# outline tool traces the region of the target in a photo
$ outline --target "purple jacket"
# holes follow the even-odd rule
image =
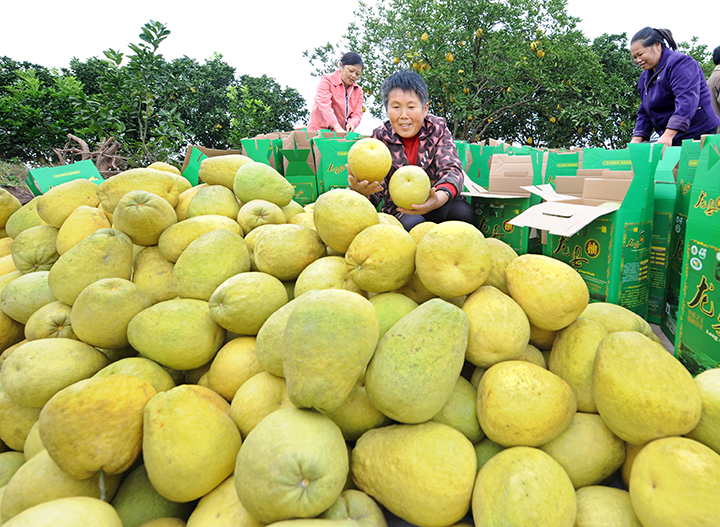
[[[720,125],[720,118],[715,114],[705,78],[698,62],[691,57],[667,48],[663,48],[661,58],[654,72],[650,70],[643,71],[638,84],[641,102],[633,135],[649,139],[653,130],[662,134],[666,128],[679,130],[673,141],[673,145],[680,145],[684,139],[693,138]]]
[[[450,193],[452,198],[457,198],[463,188],[464,178],[461,164],[453,138],[447,127],[445,119],[427,113],[423,124],[420,128],[417,161],[417,165],[425,170],[433,187],[447,189]],[[373,131],[373,137],[386,144],[392,154],[392,165],[388,174],[381,183],[383,190],[371,196],[372,204],[377,205],[382,200],[382,212],[398,216],[402,216],[390,197],[388,189],[389,180],[397,169],[403,166],[409,165],[402,139],[396,134],[389,121],[385,123]]]

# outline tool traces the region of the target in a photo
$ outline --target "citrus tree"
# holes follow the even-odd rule
[[[413,69],[424,77],[430,92],[430,112],[445,118],[455,138],[473,141],[491,137],[535,145],[558,146],[603,145],[629,139],[620,123],[634,121],[634,101],[622,100],[629,90],[617,91],[617,85],[605,83],[608,73],[590,43],[576,27],[578,20],[566,14],[566,0],[508,0],[501,2],[486,0],[443,0],[432,2],[421,0],[386,0],[375,3],[361,2],[342,43],[333,43],[306,53],[318,74],[332,69],[342,51],[353,50],[361,54],[366,62],[362,82],[364,90],[375,98],[369,109],[377,118],[383,114],[378,90],[386,76],[399,69]]]

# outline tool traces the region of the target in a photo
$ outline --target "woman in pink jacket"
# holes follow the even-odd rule
[[[361,75],[363,67],[363,61],[359,54],[351,51],[343,55],[339,63],[339,69],[333,73],[322,76],[318,86],[307,130],[313,132],[323,129],[341,132],[352,132],[357,128],[362,118],[363,92],[357,82]]]

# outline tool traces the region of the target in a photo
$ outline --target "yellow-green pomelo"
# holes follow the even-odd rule
[[[589,293],[583,278],[568,264],[547,256],[532,254],[524,254],[513,260],[506,266],[506,276],[508,288],[513,299],[522,307],[531,323],[542,329],[555,331],[568,326],[581,314],[588,305]]]
[[[7,237],[3,237],[5,238],[0,238],[0,257],[11,255],[12,251],[12,245],[14,241],[13,238]]]
[[[232,219],[218,215],[205,215],[187,219],[170,226],[161,234],[158,243],[158,247],[162,255],[168,260],[175,263],[184,250],[195,240],[204,234],[217,229],[225,229],[237,234],[242,235],[242,230],[239,224]]]
[[[465,300],[462,306],[463,311],[468,315],[469,323],[469,335],[466,359],[473,364],[486,368],[501,361],[518,359],[525,349],[529,342],[530,330],[528,319],[521,307],[510,297],[493,286],[481,286],[469,295]]]
[[[50,271],[37,271],[32,273],[25,274],[13,280],[5,286],[0,294],[2,301],[2,310],[4,314],[22,324],[26,324],[31,315],[42,307],[57,300],[48,284]]]
[[[664,527],[678,527],[682,526],[705,527],[715,526],[720,515],[720,455],[708,447],[691,439],[679,437],[666,437],[651,442],[639,452],[633,464],[629,488],[631,502],[634,510],[643,526]]]
[[[181,171],[176,167],[168,163],[160,161],[157,161],[150,164],[147,168],[150,168],[169,172],[179,176],[181,175]]]
[[[519,256],[512,247],[506,243],[496,238],[488,237],[486,241],[490,250],[492,264],[490,272],[483,285],[490,285],[495,287],[504,293],[509,294],[505,273],[505,269],[510,262]]]
[[[154,488],[149,480],[145,466],[141,465],[129,472],[120,485],[111,502],[121,519],[124,527],[139,527],[149,521],[160,518],[173,517],[184,520],[188,518],[194,506],[194,502],[186,503],[179,503],[171,501],[159,494]]]
[[[339,289],[327,289],[311,293],[291,312],[286,324],[282,343],[283,373],[287,382],[288,394],[294,405],[328,411],[338,408],[348,395],[372,356],[378,341],[378,318],[370,302],[359,294]]]
[[[28,273],[38,271],[48,271],[59,257],[56,247],[58,233],[58,229],[49,225],[43,225],[29,228],[20,233],[14,240],[11,253],[13,261],[17,269],[24,273]]]
[[[373,406],[392,419],[405,423],[419,423],[429,420],[443,408],[452,393],[463,366],[468,334],[468,317],[461,309],[441,299],[431,299],[413,310],[397,322],[380,340],[366,372],[366,389]]]
[[[283,281],[296,279],[299,275],[308,265],[326,254],[326,248],[315,230],[300,225],[288,224],[282,224],[266,230],[256,241],[253,252],[253,260],[258,270],[271,275]]]
[[[13,261],[12,255],[11,254],[0,258],[0,277],[4,276],[13,272],[18,271]]]
[[[104,278],[89,285],[79,294],[72,307],[71,318],[75,335],[82,341],[99,348],[123,348],[128,345],[127,330],[130,320],[136,315],[152,305],[148,294],[136,284],[123,278]]]
[[[347,448],[340,430],[329,418],[313,410],[286,407],[269,414],[248,435],[238,453],[235,468],[235,486],[241,503],[252,516],[261,521],[268,523],[291,518],[313,518],[329,508],[341,494],[347,477],[349,464]]]
[[[8,451],[0,453],[0,487],[4,487],[16,472],[26,461],[24,452]]]
[[[42,439],[40,437],[40,431],[39,422],[35,420],[35,424],[32,425],[25,440],[25,444],[23,447],[23,455],[26,461],[46,449],[42,443]]]
[[[157,393],[148,381],[135,375],[116,374],[91,378],[79,381],[55,394],[44,406],[39,416],[39,430],[42,442],[50,455],[59,467],[78,479],[85,479],[102,471],[107,475],[120,474],[129,469],[140,453],[142,445],[143,410],[147,402]]]
[[[639,315],[622,306],[615,304],[603,302],[595,302],[588,304],[585,310],[581,313],[581,317],[594,320],[604,326],[608,333],[612,333],[618,331],[637,331],[652,339],[654,335],[653,331],[648,322]]]
[[[552,330],[548,330],[539,328],[530,321],[530,328],[531,332],[530,337],[530,344],[536,346],[539,350],[548,355],[551,350],[558,331]]]
[[[112,214],[123,196],[129,192],[141,190],[149,192],[163,198],[174,208],[178,202],[179,195],[190,186],[186,179],[165,171],[148,168],[135,168],[120,173],[102,182],[97,188],[97,195],[104,210]]]
[[[158,247],[153,246],[145,248],[136,255],[134,261],[132,281],[147,293],[150,298],[152,304],[167,300],[173,299],[177,296],[173,282],[173,275],[174,263],[168,260],[163,256]]]
[[[506,446],[540,446],[559,436],[570,424],[576,412],[576,399],[569,385],[558,376],[534,364],[523,361],[505,361],[491,366],[483,375],[478,386],[477,404],[478,418],[481,427],[487,436],[496,443]]]
[[[360,194],[348,189],[334,189],[319,196],[313,209],[313,221],[318,234],[326,245],[339,253],[344,254],[357,234],[368,227],[379,223],[378,213],[369,200]]]
[[[228,401],[232,401],[237,390],[249,379],[261,371],[262,367],[258,363],[255,351],[255,337],[248,336],[244,337],[238,337],[225,344],[217,353],[207,373],[207,380],[209,387]]]
[[[0,517],[5,525],[13,517],[34,506],[61,498],[74,497],[86,497],[101,498],[101,492],[98,475],[83,479],[76,479],[59,467],[51,457],[47,450],[43,450],[25,463],[16,473],[7,486],[0,507]],[[111,499],[118,487],[121,479],[120,475],[105,477],[105,485],[106,499]]]
[[[463,376],[459,376],[449,399],[443,407],[431,420],[437,422],[445,424],[458,430],[466,436],[471,443],[476,443],[484,437],[484,434],[480,427],[477,417],[477,389],[467,380]]]
[[[197,390],[187,385],[182,385],[158,394],[145,405],[143,435],[143,455],[148,476],[154,488],[167,499],[183,503],[200,498],[212,490],[231,474],[241,442],[240,432],[227,414],[217,406],[201,396]]]
[[[310,228],[315,229],[314,221],[314,217],[312,212],[302,212],[295,215],[290,219],[288,223],[306,226]]]
[[[643,527],[633,509],[628,491],[617,488],[597,485],[582,487],[576,491],[577,505],[577,516],[575,522],[575,527],[597,527],[606,525],[620,527]]]
[[[152,385],[156,392],[166,391],[176,386],[175,382],[169,373],[161,366],[157,363],[149,359],[142,357],[126,357],[111,363],[96,373],[93,377],[97,377],[115,375],[134,375],[143,379]]]
[[[13,450],[20,451],[24,449],[25,442],[32,427],[37,420],[40,412],[40,408],[35,408],[16,402],[7,395],[4,389],[0,385],[0,440],[6,445]]]
[[[30,341],[18,347],[4,362],[0,376],[0,382],[8,396],[19,403],[36,408],[43,407],[50,398],[62,389],[80,380],[88,378],[107,365],[107,359],[104,354],[87,344],[74,339],[57,338]]]
[[[577,510],[576,494],[571,481],[563,469],[551,456],[536,448],[518,446],[501,451],[491,458],[478,473],[472,497],[472,511],[475,525],[482,526],[545,527],[574,527]]]
[[[56,299],[69,305],[73,304],[80,293],[86,287],[96,281],[105,278],[122,278],[130,281],[132,272],[133,258],[133,244],[129,237],[121,231],[114,229],[100,229],[77,244],[61,256],[49,271],[48,280],[49,287]]]
[[[356,282],[351,279],[347,268],[345,259],[339,256],[328,256],[316,260],[308,265],[298,276],[295,282],[294,289],[294,298],[312,290],[333,289],[343,289],[358,293],[361,293],[361,289]]]
[[[409,281],[415,271],[415,261],[416,245],[413,239],[404,228],[391,225],[384,225],[380,224],[368,227],[356,235],[346,251],[345,258],[349,276],[362,290],[379,293],[392,291],[401,287]]]
[[[72,307],[59,301],[55,301],[45,305],[33,313],[29,318],[25,325],[25,338],[28,340],[36,340],[46,338],[67,338],[80,340],[76,335],[73,330],[70,318]]]
[[[477,456],[477,472],[481,469],[488,460],[498,453],[504,450],[506,447],[498,444],[494,442],[486,437],[473,445]]]
[[[236,196],[244,203],[259,199],[269,201],[280,207],[287,206],[295,195],[295,189],[291,183],[272,167],[266,164],[252,161],[243,165],[237,170],[232,188]]]
[[[237,220],[246,234],[260,226],[267,224],[283,224],[287,223],[284,212],[279,206],[266,200],[256,199],[243,204],[243,205],[236,214]]]
[[[260,236],[269,229],[270,229],[276,226],[276,224],[266,224],[255,228],[244,237],[245,242],[251,257],[251,270],[257,270],[257,267],[255,266],[253,256],[255,245]]]
[[[90,180],[81,178],[63,183],[52,188],[42,195],[38,196],[37,213],[43,221],[59,229],[70,214],[79,206],[97,207],[99,203],[98,194],[98,185]]]
[[[7,235],[12,238],[16,238],[19,233],[28,228],[35,226],[48,224],[37,214],[38,197],[36,197],[14,212],[8,219],[5,228]]]
[[[0,228],[5,227],[10,216],[22,207],[21,202],[12,194],[3,188],[0,188]]]
[[[421,304],[433,298],[437,298],[438,295],[432,292],[424,285],[420,279],[416,268],[416,271],[408,282],[403,286],[393,292],[404,295],[411,299],[418,304]]]
[[[576,395],[578,406],[578,412],[597,413],[597,408],[593,395],[593,368],[598,346],[608,334],[604,327],[594,320],[580,317],[568,326],[558,332],[549,358],[548,369],[566,381],[571,387]]]
[[[264,527],[266,524],[252,517],[243,506],[235,489],[234,477],[229,477],[210,492],[201,498],[187,520],[187,527],[207,527],[211,526],[218,527]]]
[[[378,317],[379,325],[379,338],[382,338],[391,327],[403,317],[409,313],[419,305],[413,300],[405,295],[393,292],[387,292],[374,295],[368,299],[375,310]]]
[[[391,420],[372,405],[365,389],[365,371],[360,376],[348,395],[339,407],[334,410],[322,412],[335,422],[341,430],[346,441],[355,441],[368,430],[391,424]]]
[[[386,225],[392,225],[398,227],[404,228],[401,222],[395,216],[382,212],[378,212],[379,223]]]
[[[431,184],[426,172],[421,167],[413,165],[407,165],[399,168],[394,172],[389,181],[388,188],[391,198],[397,207],[412,210],[414,205],[423,205],[430,195]]]
[[[215,322],[227,330],[240,335],[256,335],[269,316],[288,302],[286,288],[280,280],[269,274],[262,272],[247,272],[233,275],[218,286],[209,299],[209,314]]]
[[[702,402],[702,408],[700,420],[695,428],[684,436],[700,442],[720,453],[720,368],[714,368],[703,372],[696,376],[695,381],[700,391]]]
[[[139,190],[126,193],[119,201],[113,215],[113,227],[128,235],[135,245],[146,246],[157,245],[159,239],[164,230],[177,222],[177,216],[173,207],[164,199],[150,192]]]
[[[175,211],[179,222],[187,219],[187,211],[189,204],[192,200],[194,196],[198,193],[200,189],[206,187],[208,184],[200,184],[182,192],[179,196],[177,205],[175,207]]]
[[[288,318],[294,309],[308,297],[304,295],[292,300],[278,309],[270,315],[257,333],[256,346],[256,352],[260,365],[266,370],[276,376],[283,377],[282,348],[284,333]]]
[[[144,356],[164,366],[179,370],[187,370],[197,368],[206,364],[213,358],[224,342],[225,330],[213,320],[209,312],[208,303],[200,300],[175,298],[171,300],[159,302],[135,315],[128,325],[128,340],[131,346]]]
[[[530,344],[528,344],[522,354],[518,358],[517,360],[524,360],[536,364],[544,369],[548,369],[544,354],[534,346]]]
[[[80,206],[75,209],[67,218],[60,228],[57,234],[56,246],[57,252],[61,255],[66,252],[80,241],[100,229],[111,228],[111,224],[106,215],[103,211],[96,207],[84,206]]]
[[[78,497],[63,498],[40,504],[24,511],[3,525],[7,527],[76,527],[80,525],[99,527],[123,527],[122,522],[113,507],[101,499],[90,497]]]
[[[454,298],[468,295],[483,284],[490,271],[491,265],[490,250],[480,230],[470,224],[459,221],[448,221],[439,224],[428,231],[417,244],[416,259],[416,267],[419,278],[428,290],[443,298]]]
[[[238,154],[227,154],[229,155],[213,156],[202,160],[200,166],[198,173],[199,179],[210,185],[222,185],[232,191],[237,170],[245,164],[252,162],[252,159],[246,156]]]
[[[266,371],[261,371],[243,383],[233,397],[230,410],[230,416],[238,427],[244,439],[269,413],[287,406],[292,406],[287,393],[287,387],[284,378],[276,376]]]
[[[304,209],[302,205],[292,199],[289,204],[281,208],[285,216],[286,222],[290,222],[293,217],[299,214],[304,213]]]
[[[438,527],[450,525],[462,519],[469,510],[476,469],[476,456],[472,445],[460,431],[440,423],[428,422],[415,425],[393,425],[368,431],[358,440],[352,453],[351,470],[353,478],[358,488],[374,498],[391,512],[406,521],[424,527]]]
[[[166,517],[162,518],[158,518],[144,523],[139,527],[186,527],[187,523],[179,518],[171,517]]]
[[[700,418],[702,402],[699,388],[686,368],[660,344],[654,342],[638,332],[615,332],[608,335],[599,343],[593,369],[593,396],[599,413],[610,430],[622,439],[632,444],[642,444],[658,438],[688,433],[696,426]]]
[[[626,454],[625,459],[621,468],[621,478],[625,486],[625,488],[629,488],[630,477],[632,470],[632,466],[637,455],[640,451],[645,445],[635,445],[625,442],[625,448]]]
[[[349,489],[344,491],[332,506],[319,517],[330,520],[356,520],[358,527],[387,527],[387,523],[383,512],[379,505],[369,496],[364,492],[354,489]]]
[[[581,487],[598,484],[613,474],[621,467],[625,457],[625,443],[611,432],[604,423],[599,415],[577,412],[568,427],[559,436],[539,447],[544,451],[552,456],[566,471],[576,489]]]
[[[392,165],[392,157],[388,148],[382,141],[370,137],[366,137],[355,142],[350,148],[347,154],[348,167],[353,176],[358,181],[380,182],[386,177]]]
[[[237,199],[232,190],[222,185],[209,185],[200,188],[191,199],[186,210],[186,218],[209,214],[225,216],[232,219],[236,219],[240,208],[240,204]]]
[[[173,269],[173,284],[178,297],[185,298],[194,298],[207,301],[221,284],[231,277],[250,271],[250,255],[244,240],[239,234],[223,229],[219,229],[205,233],[191,242],[178,258]]]
[[[409,232],[417,244],[424,235],[426,233],[432,228],[437,225],[435,222],[428,221],[424,221],[414,226]]]

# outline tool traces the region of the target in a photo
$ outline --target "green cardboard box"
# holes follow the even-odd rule
[[[71,164],[52,167],[45,167],[30,170],[26,178],[25,182],[35,196],[43,194],[52,188],[66,182],[78,179],[87,179],[99,185],[104,180],[93,162],[88,159]]]
[[[278,170],[282,165],[282,159],[274,145],[274,140],[281,139],[282,134],[278,132],[264,134],[251,138],[247,138],[241,139],[242,149],[242,154],[250,157],[253,161],[265,163]]]
[[[475,215],[475,223],[485,237],[493,237],[501,240],[508,244],[519,254],[525,254],[529,252],[540,252],[540,239],[536,231],[529,227],[517,227],[508,222],[530,207],[540,202],[540,198],[521,187],[542,184],[541,173],[542,157],[526,154],[517,155],[503,154],[493,154],[490,159],[487,191],[473,191],[463,192],[464,196],[470,197]]]
[[[579,272],[588,286],[591,301],[602,301],[621,305],[644,317],[646,313],[649,288],[648,279],[654,196],[654,175],[661,153],[661,145],[630,144],[630,153],[634,175],[630,180],[623,171],[604,170],[602,179],[595,179],[590,186],[586,178],[582,198],[556,194],[551,185],[545,185],[533,191],[544,198],[545,202],[531,207],[509,223],[518,226],[528,226],[547,231],[547,244],[551,256],[567,263]],[[619,206],[598,206],[602,203],[618,201],[617,195],[625,193]]]
[[[458,156],[460,160],[462,165],[462,169],[467,173],[468,161],[467,151],[468,149],[468,143],[465,141],[459,140],[454,141],[457,150]]]
[[[678,163],[681,147],[669,147],[664,150],[663,156],[657,167],[655,175],[654,196],[653,230],[650,261],[649,276],[650,285],[646,318],[651,323],[660,324],[665,306],[665,301],[667,285],[667,273],[669,261],[672,233],[673,217],[675,209],[675,201],[677,193],[677,186],[674,179],[673,170]]]
[[[503,154],[507,149],[508,145],[502,143],[497,145],[489,145],[469,143],[466,149],[466,173],[473,182],[484,187],[488,187],[489,174],[490,168],[489,163],[490,157],[494,154]]]
[[[295,194],[293,200],[302,205],[313,203],[319,195],[317,181],[315,175],[287,176],[285,177],[293,186],[295,190]]]
[[[706,137],[693,183],[685,233],[684,253],[675,344],[675,354],[691,373],[695,375],[707,369],[720,367],[720,135]]]
[[[347,139],[343,137],[333,138],[317,137],[313,139],[313,149],[316,166],[316,172],[318,189],[319,195],[334,188],[348,188],[348,177],[347,166],[348,152],[357,139]]]
[[[581,151],[575,151],[571,152],[565,151],[549,151],[543,166],[543,170],[542,174],[544,183],[549,184],[554,184],[556,176],[575,176],[579,168],[581,168]]]
[[[282,139],[282,148],[278,151],[284,159],[283,165],[284,169],[283,173],[286,177],[295,176],[306,176],[315,175],[315,163],[312,150],[311,136],[306,130],[295,130]]]
[[[691,196],[691,191],[700,156],[702,145],[702,141],[685,140],[682,144],[677,170],[677,190],[672,224],[671,245],[666,280],[666,293],[665,308],[663,312],[660,325],[662,330],[672,343],[675,339],[681,282],[682,276],[685,232]]]

